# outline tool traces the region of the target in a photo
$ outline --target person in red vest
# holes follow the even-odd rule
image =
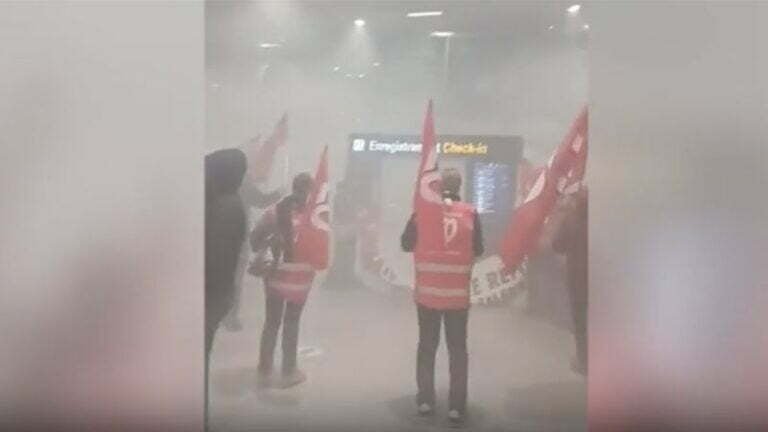
[[[476,210],[470,205],[460,201],[459,193],[462,181],[460,173],[454,169],[444,169],[442,173],[443,220],[433,222],[443,225],[445,249],[440,251],[423,251],[419,249],[415,214],[411,216],[401,237],[401,247],[406,252],[414,252],[416,261],[415,296],[418,311],[419,337],[417,357],[418,414],[425,416],[433,414],[435,401],[434,374],[435,358],[439,342],[442,321],[444,321],[449,355],[450,374],[449,419],[456,424],[464,421],[466,411],[468,369],[467,336],[467,325],[470,302],[470,285],[473,262],[484,252],[481,228]]]
[[[306,380],[306,375],[297,368],[297,349],[300,317],[315,275],[315,271],[308,258],[311,252],[300,240],[302,232],[301,213],[307,204],[308,196],[313,184],[313,177],[308,173],[300,173],[293,179],[292,193],[267,210],[252,232],[250,238],[251,247],[256,254],[256,258],[249,269],[249,273],[263,277],[265,290],[266,307],[265,322],[261,337],[258,373],[258,386],[265,387],[276,385],[282,388],[294,386]],[[282,381],[274,382],[272,376],[274,351],[282,323]]]

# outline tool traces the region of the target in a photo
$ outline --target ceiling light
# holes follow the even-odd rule
[[[590,26],[588,24],[584,24],[583,27],[584,30],[589,30]]]
[[[550,25],[548,28],[548,30],[552,30],[556,27],[554,25]]]
[[[375,67],[379,67],[380,65],[380,63],[378,62],[374,62],[373,65]]]
[[[366,22],[362,19],[359,18],[354,21],[355,26],[360,27],[361,27],[365,26]]]
[[[407,14],[407,17],[413,18],[424,17],[441,16],[443,13],[443,11],[425,11],[423,12],[412,12]]]
[[[431,36],[445,38],[453,36],[455,33],[451,31],[435,31],[431,33]]]
[[[349,73],[347,74],[346,75],[347,78],[352,78],[353,76],[353,75]]]
[[[280,44],[274,43],[261,43],[259,47],[267,49],[271,48],[275,48],[280,46]]]
[[[567,10],[569,13],[574,14],[578,13],[581,7],[581,5],[577,4],[573,4],[575,5],[570,6]]]
[[[361,79],[365,77],[365,74],[359,74],[358,77],[359,78]]]
[[[333,69],[334,72],[336,72],[340,70],[340,67],[339,66],[335,66]]]

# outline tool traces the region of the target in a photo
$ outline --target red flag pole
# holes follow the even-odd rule
[[[442,216],[441,181],[438,169],[436,142],[433,114],[433,105],[431,99],[428,104],[423,126],[421,159],[414,192],[414,210],[419,238],[416,247],[417,254],[421,250],[441,250],[444,246],[443,239]]]
[[[276,125],[272,133],[253,155],[253,160],[249,160],[250,175],[254,182],[260,183],[265,182],[269,179],[272,169],[273,164],[278,148],[284,146],[287,138],[287,114],[284,114]]]
[[[328,163],[327,159],[328,147],[326,144],[321,155],[314,179],[313,185],[308,198],[308,206],[304,213],[304,225],[307,230],[303,240],[307,242],[307,250],[311,251],[310,262],[319,270],[327,268],[329,259],[329,235],[330,231],[329,218],[330,209],[328,201]]]

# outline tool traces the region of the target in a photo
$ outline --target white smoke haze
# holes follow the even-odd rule
[[[202,422],[203,326],[202,239],[204,126],[202,84],[203,6],[195,5],[65,2],[3,2],[0,6],[0,37],[4,53],[0,58],[0,147],[2,203],[0,207],[0,270],[2,339],[6,348],[0,356],[0,427],[4,430],[98,430],[135,429],[195,430]]]
[[[546,162],[587,100],[587,32],[575,30],[585,18],[566,16],[565,6],[551,4],[480,2],[210,2],[206,5],[207,149],[238,146],[254,135],[267,136],[284,111],[288,113],[289,143],[277,156],[268,187],[288,187],[291,176],[300,171],[314,171],[322,146],[329,145],[331,198],[349,168],[350,133],[420,135],[427,100],[434,99],[436,132],[440,135],[506,135],[523,137],[524,155],[538,165]],[[310,378],[296,390],[257,392],[251,386],[258,357],[258,341],[264,318],[262,282],[246,275],[240,313],[244,328],[240,333],[218,331],[212,359],[210,404],[211,428],[223,431],[258,427],[282,430],[418,429],[409,420],[415,409],[415,351],[418,332],[415,309],[409,289],[413,278],[412,257],[400,250],[399,236],[410,214],[418,158],[391,155],[381,173],[367,172],[346,179],[355,184],[374,176],[373,186],[352,198],[363,200],[372,195],[381,208],[375,237],[357,241],[357,258],[337,252],[334,265],[351,270],[349,280],[315,284],[303,315],[299,345],[316,354],[298,359]],[[561,257],[552,257],[547,308],[560,322],[529,317],[509,299],[491,305],[475,305],[470,315],[470,412],[474,412],[473,428],[558,428],[585,430],[586,390],[584,379],[569,370],[573,348]],[[367,240],[375,242],[386,272],[399,288],[387,285],[379,275],[361,270]],[[444,404],[447,386],[447,359],[443,340],[437,363],[438,404]],[[465,194],[470,188],[469,170],[458,159],[444,158],[440,167],[456,167],[465,177]],[[407,19],[408,11],[443,10],[441,18]],[[500,240],[492,231],[486,232],[486,249],[495,251]],[[452,38],[430,37],[433,31],[454,31]],[[358,227],[336,225],[336,236]],[[365,20],[365,26],[355,26],[355,19]],[[514,201],[514,187],[505,192]]]
[[[435,98],[437,133],[518,135],[525,140],[524,154],[535,163],[544,163],[587,98],[590,105],[590,333],[589,426],[591,431],[765,430],[768,295],[765,264],[768,247],[765,144],[768,131],[768,4],[762,2],[588,2],[575,15],[565,12],[572,2],[302,2],[276,0],[260,2],[1,2],[0,7],[0,287],[0,430],[203,431],[203,155],[214,148],[237,146],[258,133],[265,137],[283,112],[290,113],[289,172],[280,153],[269,187],[282,186],[293,172],[314,169],[322,144],[331,146],[331,194],[347,168],[347,135],[355,131],[418,135],[427,98]],[[410,294],[379,283],[383,275],[314,288],[302,320],[299,364],[310,376],[305,384],[287,392],[255,392],[251,382],[264,315],[261,282],[246,278],[239,334],[220,330],[214,347],[211,398],[212,430],[441,430],[445,422],[448,363],[443,336],[437,362],[438,418],[429,425],[412,423],[417,322]],[[573,352],[560,256],[547,254],[533,266],[541,270],[536,284],[549,287],[527,301],[548,305],[549,319],[523,314],[526,301],[472,307],[469,328],[470,377],[468,430],[586,430],[586,381],[570,371],[568,361]],[[377,196],[383,207],[379,249],[405,280],[410,274],[411,258],[399,250],[398,238],[409,209],[416,163],[406,157],[392,158],[382,175],[365,171],[356,178],[376,177],[379,185],[355,198]],[[442,17],[407,19],[406,11],[443,10]],[[451,41],[428,37],[432,31],[454,31]],[[347,255],[339,262],[350,269],[359,265]]]
[[[568,20],[562,9],[550,4],[461,2],[447,4],[351,2],[213,2],[206,5],[207,127],[208,148],[234,147],[255,134],[266,134],[285,110],[290,115],[290,155],[297,169],[311,169],[323,144],[330,144],[332,178],[339,178],[345,166],[347,135],[352,132],[380,132],[418,134],[426,100],[434,98],[437,133],[523,135],[526,155],[536,163],[544,163],[560,140],[587,97],[586,33],[572,34],[559,29]],[[448,76],[444,73],[445,39],[429,37],[429,33],[442,27],[456,28],[457,36],[451,40]],[[447,10],[442,18],[405,19],[406,11],[425,9]],[[353,21],[359,16],[367,21],[363,28],[354,27]],[[263,43],[281,43],[280,47],[266,49],[259,46]],[[549,31],[546,23],[557,24],[557,29]]]

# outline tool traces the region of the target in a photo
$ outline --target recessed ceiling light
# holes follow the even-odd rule
[[[426,17],[441,16],[443,13],[443,11],[426,11],[422,12],[412,12],[407,14],[407,17],[415,18],[422,17]]]
[[[445,38],[453,36],[455,33],[451,31],[433,31],[430,36]]]
[[[335,66],[333,69],[334,73],[335,72],[340,70],[340,67],[339,66]]]
[[[548,28],[548,30],[552,30],[556,27],[554,25],[550,25]]]
[[[359,74],[358,77],[359,78],[361,79],[365,77],[365,74]]]
[[[373,65],[375,67],[379,67],[381,63],[377,62],[374,62]]]
[[[578,13],[581,7],[581,5],[577,4],[571,5],[573,6],[568,7],[567,11],[572,14]]]
[[[355,26],[360,27],[366,26],[364,25],[366,24],[365,20],[359,18],[354,21]]]
[[[262,48],[266,48],[266,49],[279,47],[281,45],[277,43],[261,43],[260,46]]]
[[[588,24],[584,24],[583,27],[584,30],[589,30],[590,26]]]

